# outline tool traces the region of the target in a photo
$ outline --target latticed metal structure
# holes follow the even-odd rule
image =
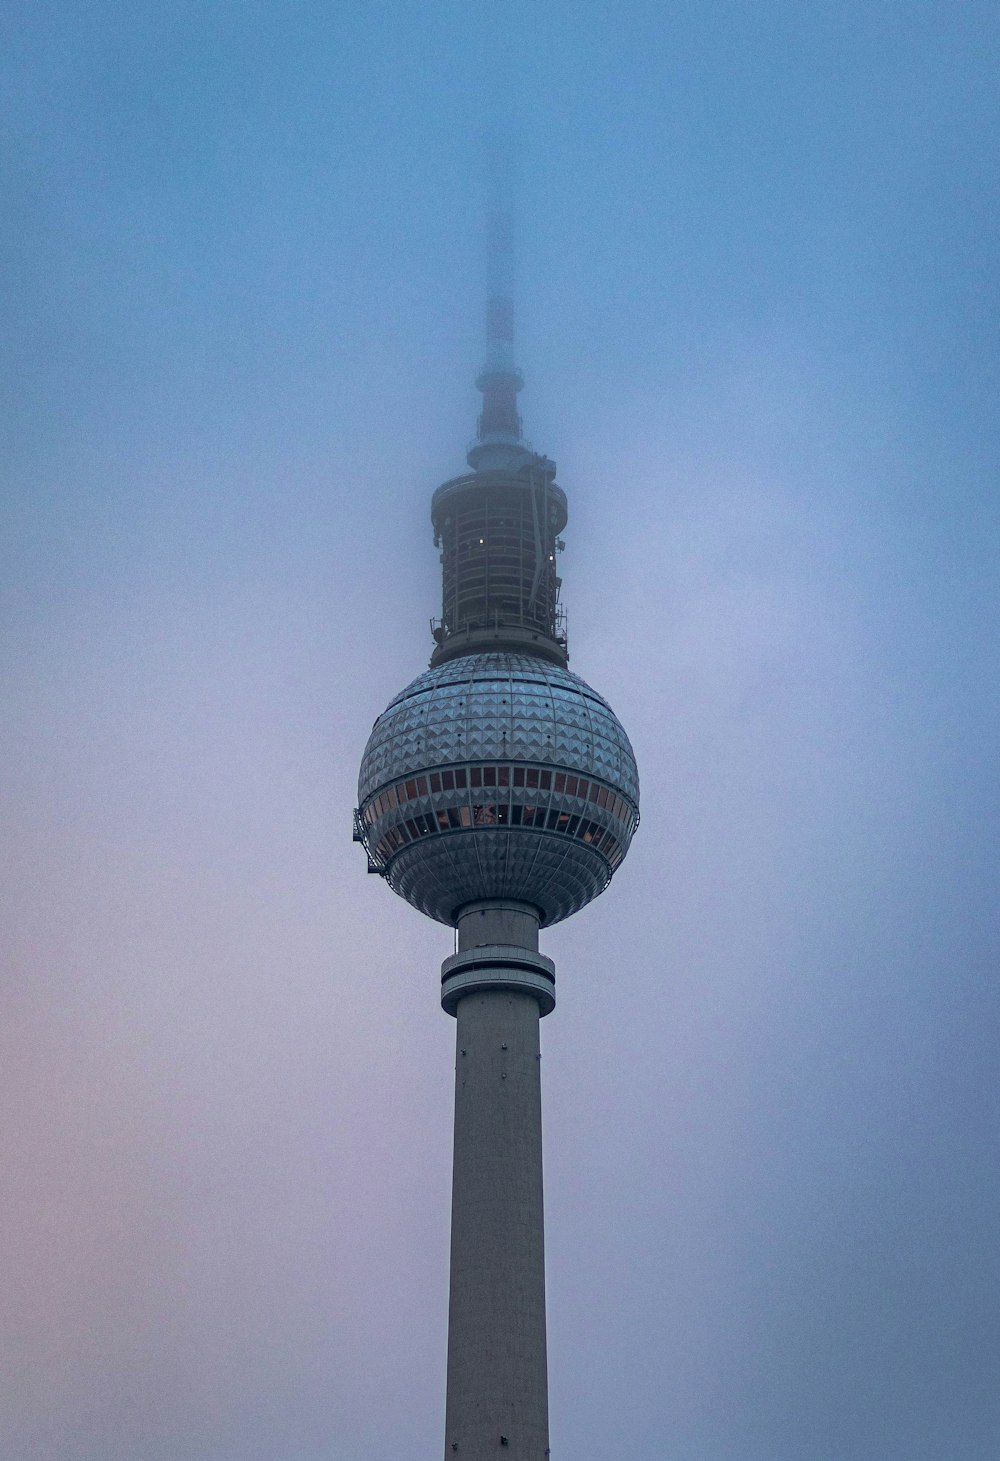
[[[453,479],[436,490],[431,504],[435,543],[441,549],[442,577],[442,619],[436,634],[438,645],[433,664],[466,652],[473,643],[488,642],[500,631],[520,631],[517,637],[533,647],[535,653],[566,663],[566,641],[557,610],[561,581],[555,567],[568,512],[565,494],[554,481],[555,464],[546,458],[532,456],[514,471],[483,471]]]
[[[422,913],[457,929],[456,950],[442,965],[441,1004],[457,1021],[455,1133],[445,1461],[495,1461],[500,1447],[511,1461],[547,1461],[548,1442],[538,1026],[555,1005],[554,965],[538,951],[538,929],[570,916],[604,891],[626,854],[639,820],[639,780],[629,739],[607,702],[570,669],[556,564],[567,519],[567,498],[555,480],[555,464],[523,443],[516,398],[523,381],[512,360],[513,310],[509,288],[510,228],[502,212],[491,219],[491,288],[487,314],[488,362],[476,382],[484,397],[468,473],[445,482],[433,495],[431,517],[442,566],[442,607],[430,667],[397,695],[374,724],[361,765],[353,834],[367,852],[368,868]]]

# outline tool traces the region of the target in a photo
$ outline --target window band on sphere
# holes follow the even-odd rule
[[[444,768],[410,777],[377,791],[362,809],[365,845],[374,864],[383,872],[395,854],[411,842],[429,836],[486,827],[518,827],[558,833],[584,841],[605,858],[613,871],[621,861],[638,821],[637,809],[612,789],[592,778],[549,767],[495,764]],[[394,816],[386,827],[375,826],[394,809],[413,803],[412,816]],[[507,790],[507,797],[483,800],[474,794],[486,789]],[[585,814],[596,809],[607,814],[604,818]],[[460,801],[455,799],[454,792],[467,793]]]

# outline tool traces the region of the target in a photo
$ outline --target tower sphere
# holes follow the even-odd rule
[[[483,900],[509,899],[535,906],[543,926],[565,919],[602,892],[625,855],[638,822],[638,775],[629,738],[606,701],[570,670],[533,655],[487,651],[451,659],[421,674],[396,697],[375,723],[361,763],[357,828],[373,870],[382,874],[393,890],[429,917],[453,925],[462,907]]]

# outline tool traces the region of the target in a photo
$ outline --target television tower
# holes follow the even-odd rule
[[[431,517],[443,571],[442,611],[429,668],[397,695],[375,723],[361,762],[355,832],[373,872],[422,913],[456,929],[456,950],[442,965],[441,1003],[457,1021],[456,1072],[445,1461],[543,1461],[549,1456],[544,1271],[539,1021],[555,1007],[554,964],[538,950],[538,930],[572,915],[604,890],[626,853],[639,819],[636,763],[625,731],[606,702],[569,668],[556,562],[567,517],[567,497],[555,481],[556,464],[524,443],[516,401],[523,379],[513,360],[512,225],[509,179],[495,166],[488,220],[487,357],[476,383],[483,398],[476,439],[466,455],[471,472],[444,482],[432,496]]]

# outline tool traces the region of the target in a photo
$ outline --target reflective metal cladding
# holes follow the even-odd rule
[[[376,722],[364,754],[359,783],[358,836],[367,848],[372,870],[383,874],[393,889],[429,916],[451,924],[461,906],[482,899],[511,898],[534,904],[544,925],[564,919],[600,893],[624,856],[638,821],[638,780],[634,756],[627,735],[606,701],[571,671],[526,653],[490,652],[453,659],[421,675],[399,694]]]

